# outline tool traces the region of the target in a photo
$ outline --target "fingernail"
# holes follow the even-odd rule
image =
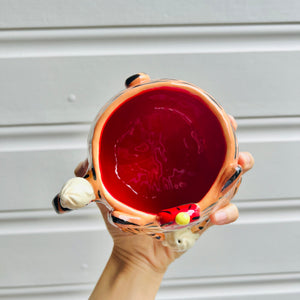
[[[214,216],[215,222],[220,225],[226,224],[227,222],[228,217],[227,216],[226,212],[222,210],[218,211],[214,214]]]
[[[251,164],[251,161],[252,159],[249,153],[247,153],[246,158],[246,164],[249,165]]]
[[[254,159],[251,153],[247,153],[246,164],[246,169],[248,170],[252,168],[254,164]]]

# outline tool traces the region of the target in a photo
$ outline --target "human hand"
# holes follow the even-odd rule
[[[153,271],[162,274],[166,271],[167,267],[177,258],[182,255],[182,252],[178,252],[164,246],[161,242],[146,235],[134,235],[130,233],[126,233],[111,224],[108,220],[108,210],[103,204],[98,204],[106,224],[108,230],[112,237],[114,242],[113,255],[124,264],[129,265],[137,266],[141,268],[151,269]],[[218,210],[210,216],[210,225],[205,230],[213,225],[222,225],[232,223],[238,218],[239,214],[237,206],[231,203]],[[242,168],[244,173],[251,169],[254,163],[254,160],[251,154],[247,152],[241,152],[239,155],[238,163]],[[87,161],[83,161],[75,170],[75,176],[84,176],[88,167]],[[230,117],[231,123],[234,129],[236,130],[237,124],[233,117]]]

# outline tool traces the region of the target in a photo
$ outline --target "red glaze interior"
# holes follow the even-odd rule
[[[128,100],[115,110],[105,123],[100,141],[99,165],[103,183],[111,195],[121,202],[135,209],[149,213],[155,214],[164,209],[188,203],[197,203],[204,197],[215,180],[225,159],[226,145],[224,136],[219,121],[204,102],[196,96],[181,88],[161,87],[145,91]]]

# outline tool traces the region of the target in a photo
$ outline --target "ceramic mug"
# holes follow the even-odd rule
[[[182,252],[190,247],[209,224],[209,216],[218,209],[226,205],[235,194],[241,181],[242,170],[238,163],[238,144],[229,117],[217,101],[205,91],[187,82],[167,79],[151,81],[148,75],[141,73],[129,77],[126,81],[127,88],[106,104],[95,119],[89,135],[89,168],[84,178],[73,178],[68,181],[52,202],[58,214],[82,207],[92,202],[101,202],[109,208],[109,221],[122,230],[136,234],[146,234],[163,241],[165,245]]]

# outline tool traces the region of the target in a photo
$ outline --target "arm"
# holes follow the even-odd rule
[[[163,246],[161,242],[146,235],[135,235],[123,232],[108,222],[107,215],[107,209],[104,205],[98,204],[106,224],[108,230],[113,238],[114,244],[113,251],[105,268],[90,297],[90,300],[106,299],[109,300],[133,300],[137,299],[150,300],[154,299],[168,266],[177,258],[181,256],[184,252],[176,252],[167,247]],[[232,223],[239,217],[237,206],[231,203],[212,214],[210,218],[212,225],[222,225]],[[243,151],[239,156],[239,164],[245,172],[252,168],[254,160],[251,154]],[[84,176],[87,168],[87,163],[83,162],[75,169],[75,176]],[[232,125],[236,130],[236,123],[232,118]]]
[[[141,299],[146,300],[155,299],[155,296],[160,286],[164,273],[152,268],[148,264],[140,262],[139,263],[135,263],[122,258],[116,249],[114,248],[106,266],[92,294],[89,299],[94,300],[100,299],[137,300]]]

